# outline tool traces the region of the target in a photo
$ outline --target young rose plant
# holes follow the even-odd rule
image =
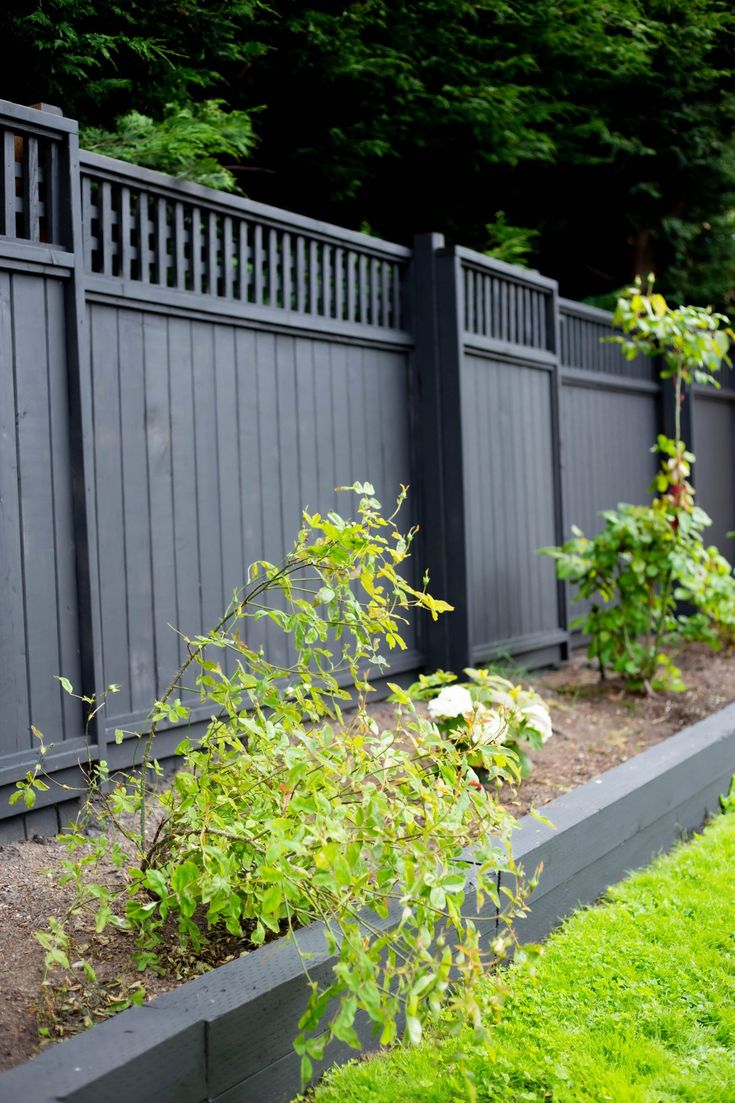
[[[460,751],[471,768],[470,781],[477,787],[484,781],[511,776],[515,779],[528,775],[533,767],[526,749],[538,749],[552,736],[552,725],[548,709],[538,693],[483,669],[465,668],[468,681],[459,683],[455,674],[440,671],[432,675],[422,675],[405,693],[413,700],[426,700],[429,716]],[[483,759],[486,748],[496,748],[495,761],[489,766]]]
[[[299,940],[299,929],[320,920],[327,949],[337,958],[331,975],[303,959],[311,994],[295,1042],[305,1080],[332,1038],[360,1047],[355,1021],[360,1011],[384,1044],[395,1039],[403,1023],[408,1040],[418,1042],[425,1023],[447,1013],[482,1030],[483,1020],[502,1003],[503,978],[478,984],[512,941],[511,920],[523,911],[523,889],[505,899],[499,935],[497,870],[515,870],[508,840],[514,821],[494,796],[469,784],[473,764],[497,778],[516,776],[518,763],[502,740],[482,739],[469,755],[444,724],[420,717],[405,693],[393,729],[382,731],[367,711],[368,673],[387,670],[385,651],[404,648],[402,632],[412,608],[425,608],[434,619],[450,607],[406,579],[412,534],[400,533],[394,515],[385,518],[369,484],[356,484],[357,518],[306,513],[294,548],[281,564],[258,562],[215,630],[186,640],[187,658],[152,712],[143,761],[152,766],[151,743],[162,720],[180,721],[190,710],[180,699],[189,669],[197,670],[198,694],[211,708],[212,721],[198,743],[186,737],[179,747],[181,767],[169,789],[156,799],[136,777],[115,783],[109,796],[98,792],[97,816],[124,836],[131,862],[108,829],[90,844],[82,820],[67,838],[66,876],[77,888],[72,912],[99,935],[110,925],[133,932],[140,969],[157,968],[183,950],[196,968],[251,949],[278,935]],[[73,927],[58,921],[43,936],[51,977],[69,985],[68,963],[81,955]],[[510,731],[542,739],[545,725],[533,702],[509,690],[499,705]],[[287,634],[290,656],[286,663],[274,662],[253,639],[261,621]],[[502,687],[478,673],[473,693],[484,711]],[[99,863],[112,860],[123,874],[119,890],[106,887],[94,873]],[[91,970],[84,992],[93,997],[96,978]],[[358,706],[347,718],[341,708],[347,704]]]
[[[690,476],[694,459],[681,438],[681,412],[687,384],[720,386],[717,376],[722,366],[731,364],[728,355],[733,334],[727,318],[708,309],[689,306],[672,308],[661,295],[654,294],[651,279],[645,292],[639,279],[619,300],[613,321],[624,333],[608,340],[619,343],[627,360],[641,354],[657,358],[662,378],[674,381],[674,439],[660,435],[652,450],[663,458],[651,490],[657,495],[650,505],[621,504],[601,514],[604,523],[600,532],[589,538],[574,525],[572,538],[561,546],[540,550],[555,559],[558,576],[576,585],[576,598],[589,600],[589,611],[571,624],[589,637],[588,655],[598,661],[602,679],[609,671],[623,678],[629,690],[684,690],[681,673],[671,658],[670,650],[686,640],[700,640],[715,647],[732,640],[735,629],[735,581],[730,565],[715,547],[705,545],[704,534],[712,520],[696,504]]]

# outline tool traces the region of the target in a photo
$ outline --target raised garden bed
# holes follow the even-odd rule
[[[299,1086],[299,1062],[291,1048],[297,1020],[306,1000],[306,986],[298,953],[290,941],[279,941],[239,958],[140,1007],[128,1010],[76,1037],[49,1048],[30,1061],[0,1075],[0,1101],[103,1103],[124,1097],[134,1103],[273,1103],[293,1097]],[[555,827],[547,827],[526,816],[515,836],[515,853],[529,872],[543,861],[545,871],[531,903],[531,913],[517,929],[522,940],[539,940],[578,903],[591,901],[626,872],[641,865],[684,833],[698,827],[715,808],[735,769],[735,704],[730,705],[546,805],[544,813]],[[318,924],[299,933],[301,947],[314,955],[310,964],[318,979],[332,969]],[[343,1060],[353,1052],[336,1046],[328,1054],[328,1063]],[[491,919],[482,935],[489,941],[496,931]],[[364,1044],[374,1044],[364,1028]]]

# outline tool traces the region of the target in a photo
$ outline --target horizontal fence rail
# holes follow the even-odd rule
[[[281,311],[398,331],[403,327],[403,285],[410,253],[404,249],[306,219],[297,220],[264,206],[202,189],[174,189],[155,173],[147,172],[141,184],[141,170],[127,171],[116,162],[87,154],[83,158],[82,191],[86,270],[92,273]]]
[[[280,560],[298,526],[301,509],[341,510],[334,487],[368,479],[386,504],[408,483],[407,524],[420,523],[414,550],[415,579],[428,567],[432,592],[454,605],[452,616],[406,626],[407,649],[394,663],[391,676],[413,678],[422,667],[455,669],[510,653],[532,666],[564,659],[570,646],[568,593],[537,548],[566,539],[572,522],[593,533],[603,508],[646,499],[656,462],[648,447],[670,420],[671,398],[648,358],[624,359],[607,312],[559,297],[556,281],[424,234],[410,248],[77,149],[77,124],[54,112],[0,102],[0,717],[0,839],[54,831],[72,814],[81,761],[105,759],[112,769],[130,767],[139,751],[135,736],[114,742],[115,727],[144,730],[148,710],[179,664],[182,644],[170,625],[192,637],[216,622],[252,559]],[[735,390],[695,390],[686,402],[687,441],[697,454],[697,498],[714,519],[713,533],[723,547],[735,525]],[[16,783],[38,761],[36,727],[51,746],[43,766],[58,781],[26,816],[7,803]],[[87,696],[114,682],[122,687],[85,736],[80,707],[52,679],[62,674]],[[163,724],[155,740],[158,757],[173,755],[183,733]],[[276,657],[284,645],[261,622],[257,642]],[[188,734],[202,734],[209,710],[202,705]]]

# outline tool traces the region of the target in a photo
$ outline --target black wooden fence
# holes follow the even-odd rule
[[[170,624],[191,635],[215,622],[251,559],[280,557],[298,527],[301,507],[340,508],[333,487],[368,478],[387,502],[404,482],[412,485],[407,517],[422,524],[415,559],[430,569],[433,590],[457,608],[435,625],[418,621],[392,671],[394,677],[428,666],[459,667],[507,652],[539,664],[568,654],[567,595],[535,548],[561,540],[572,522],[594,529],[597,511],[622,499],[643,499],[655,465],[648,448],[664,418],[665,402],[650,361],[625,362],[616,346],[599,344],[609,330],[609,314],[558,298],[556,282],[423,234],[413,250],[78,150],[76,124],[57,115],[0,102],[0,836],[54,830],[72,805],[80,755],[128,766],[140,749],[134,736],[117,746],[113,729],[142,729],[151,702],[178,664],[180,643]],[[735,525],[734,390],[696,394],[690,423],[701,503],[713,513],[717,540]],[[14,784],[38,758],[34,727],[52,744],[44,765],[57,782],[25,819],[7,804]],[[80,710],[52,678],[62,673],[88,694],[113,681],[123,686],[85,738]],[[159,757],[171,754],[182,732],[168,729],[157,736]],[[262,626],[259,641],[272,650],[285,647]]]

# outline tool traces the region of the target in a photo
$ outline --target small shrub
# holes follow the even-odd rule
[[[665,494],[646,507],[626,504],[602,513],[603,529],[590,539],[575,527],[573,537],[560,547],[541,549],[556,560],[558,576],[576,585],[575,599],[590,600],[589,611],[571,623],[589,637],[588,655],[598,661],[602,678],[610,671],[622,677],[630,689],[654,689],[683,690],[680,673],[666,651],[684,639],[703,639],[711,643],[718,642],[712,622],[700,611],[688,615],[679,611],[677,600],[685,595],[685,581],[690,581],[687,596],[695,597],[693,581],[701,565],[703,553],[702,532],[711,521],[704,512],[693,505],[686,510],[673,506]]]
[[[683,640],[700,640],[716,646],[735,637],[735,581],[729,564],[716,548],[704,545],[703,533],[712,521],[696,504],[689,478],[694,457],[681,439],[681,412],[686,386],[695,383],[719,386],[716,374],[728,360],[729,345],[734,335],[725,316],[694,306],[671,308],[662,295],[654,294],[651,280],[645,293],[639,280],[619,299],[613,322],[623,329],[623,335],[608,339],[619,343],[628,360],[641,353],[658,358],[661,377],[674,379],[674,439],[661,435],[653,449],[662,455],[662,463],[652,488],[657,498],[648,506],[624,504],[602,513],[604,528],[590,539],[574,525],[572,538],[563,545],[540,550],[555,559],[559,577],[577,586],[575,597],[590,600],[590,611],[572,623],[590,637],[588,655],[598,661],[602,678],[610,670],[623,677],[630,688],[682,690],[683,681],[667,650]],[[681,602],[689,602],[695,612],[683,612]]]
[[[455,674],[440,671],[432,675],[422,675],[406,692],[411,699],[428,701],[428,713],[437,726],[458,748],[480,779],[490,781],[499,776],[506,777],[509,771],[521,777],[530,775],[532,764],[524,748],[539,749],[553,733],[549,712],[540,695],[495,673],[483,669],[465,668],[468,681],[459,683]],[[491,770],[484,764],[482,750],[486,747],[495,747],[499,753],[507,752],[508,762],[496,760]]]
[[[402,1016],[408,1040],[418,1042],[425,1022],[446,1011],[481,1028],[481,1011],[500,1006],[504,981],[498,976],[491,999],[478,999],[478,981],[511,941],[510,921],[523,907],[518,894],[505,902],[504,929],[487,952],[481,948],[479,918],[499,907],[496,870],[514,868],[507,841],[513,820],[492,795],[471,787],[468,758],[437,724],[417,716],[412,701],[403,694],[395,730],[382,732],[367,711],[368,672],[387,668],[382,650],[403,649],[402,630],[409,610],[421,606],[435,618],[450,607],[403,578],[413,533],[401,534],[393,517],[383,517],[370,484],[354,486],[359,499],[357,519],[306,514],[293,550],[281,564],[258,562],[214,631],[186,641],[187,659],[153,710],[143,758],[144,778],[119,781],[104,800],[102,818],[124,832],[137,858],[127,870],[123,849],[103,832],[90,846],[82,821],[66,838],[70,852],[65,875],[78,889],[71,911],[101,932],[110,924],[133,932],[139,968],[154,968],[183,950],[194,962],[245,951],[320,919],[329,949],[339,958],[331,981],[322,988],[309,978],[311,994],[295,1043],[305,1080],[332,1037],[359,1047],[354,1021],[359,1009],[366,1013],[383,1043],[395,1039]],[[163,719],[181,720],[190,713],[179,697],[188,668],[196,668],[199,696],[211,706],[212,720],[200,744],[184,738],[179,748],[182,768],[155,806],[154,828],[144,779],[156,730]],[[287,664],[275,663],[250,642],[249,625],[264,620],[288,635],[292,654]],[[59,973],[77,953],[69,925],[57,921],[43,937],[48,971]],[[473,760],[499,778],[514,776],[514,765],[502,744],[486,743],[475,748]],[[98,863],[110,859],[124,875],[119,892],[103,888],[95,874]],[[346,681],[357,696],[357,711],[347,720],[340,708],[351,700]]]

